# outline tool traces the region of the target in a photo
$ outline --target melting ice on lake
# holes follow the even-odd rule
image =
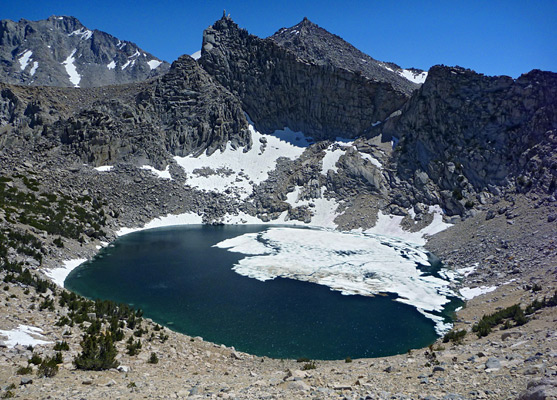
[[[450,288],[450,281],[424,271],[432,267],[427,252],[422,248],[397,239],[364,233],[342,233],[337,231],[310,229],[299,229],[284,227],[274,227],[258,233],[250,233],[222,241],[214,246],[247,255],[232,268],[239,274],[263,281],[279,277],[311,282],[328,286],[345,294],[355,294],[371,296],[383,293],[393,293],[398,296],[397,301],[414,306],[422,313],[435,321],[437,333],[442,333],[450,327],[439,314],[455,294]]]

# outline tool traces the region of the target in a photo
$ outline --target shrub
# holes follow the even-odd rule
[[[38,354],[33,353],[31,358],[28,361],[29,365],[30,364],[38,365],[41,364],[43,360],[42,359]]]
[[[17,375],[24,375],[31,374],[32,372],[32,367],[28,365],[29,366],[24,367],[20,367],[16,372]]]
[[[58,352],[56,357],[47,358],[39,365],[37,373],[38,377],[54,377],[57,373],[59,368],[57,364],[61,361],[58,357]]]
[[[65,351],[69,350],[69,344],[65,341],[60,341],[62,342],[57,342],[54,346],[54,350],[59,351]]]
[[[74,360],[74,364],[78,369],[87,370],[104,370],[117,367],[118,363],[115,359],[117,351],[114,345],[112,337],[110,333],[95,335],[85,334],[81,343],[82,351]]]
[[[157,356],[156,353],[152,352],[148,361],[148,363],[155,364],[156,364],[160,361],[159,360]]]
[[[309,370],[316,369],[316,365],[314,361],[311,361],[303,365],[302,370]]]
[[[444,335],[443,339],[443,343],[446,343],[450,341],[457,343],[461,343],[466,334],[466,330],[462,329],[464,330],[457,331],[453,330]]]
[[[345,359],[345,363],[351,363],[352,361],[351,357],[346,357]]]
[[[139,353],[142,346],[140,340],[138,340],[135,342],[133,342],[133,337],[130,337],[131,340],[129,340],[127,345],[126,348],[128,352],[127,354],[131,356],[137,355]]]

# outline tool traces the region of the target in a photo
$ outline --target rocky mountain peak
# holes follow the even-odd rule
[[[0,21],[0,81],[15,84],[37,86],[48,86],[91,87],[142,81],[168,71],[169,64],[140,49],[135,43],[121,40],[101,31],[88,29],[77,18],[69,16],[52,16],[47,19],[38,21],[30,21],[23,19],[17,22],[6,20]]]
[[[290,28],[282,28],[270,37],[271,40],[293,52],[299,57],[325,65],[331,65],[359,73],[371,80],[388,83],[404,94],[409,95],[422,84],[428,74],[423,71],[415,69],[404,69],[391,62],[381,62],[362,52],[340,37],[331,33],[304,17],[300,23]]]
[[[301,56],[298,52],[282,45],[273,38],[261,39],[240,28],[226,15],[205,30],[203,35],[202,54],[199,62],[206,71],[242,101],[242,105],[260,131],[268,133],[286,126],[296,131],[301,131],[317,139],[360,136],[375,123],[383,120],[400,107],[408,98],[407,91],[400,90],[387,82],[369,78],[347,68]],[[307,20],[304,24],[316,26]]]

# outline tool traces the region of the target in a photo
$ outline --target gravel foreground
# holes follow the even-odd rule
[[[557,310],[553,307],[537,310],[526,325],[505,330],[495,329],[486,337],[480,339],[469,331],[462,344],[442,343],[441,339],[428,348],[413,350],[405,354],[373,359],[303,362],[258,357],[238,352],[233,349],[163,329],[169,340],[147,340],[148,334],[142,337],[142,349],[137,356],[127,356],[124,342],[118,342],[120,369],[96,372],[76,370],[71,361],[80,351],[81,330],[77,325],[69,329],[54,325],[69,310],[57,306],[54,311],[32,309],[31,305],[42,299],[18,284],[2,284],[0,295],[0,325],[4,331],[27,325],[44,329],[41,339],[52,343],[35,347],[34,352],[42,356],[54,354],[53,346],[56,341],[66,340],[71,350],[63,352],[64,361],[57,375],[50,378],[37,378],[35,366],[30,374],[18,375],[17,370],[26,365],[33,352],[23,346],[8,347],[2,342],[0,350],[0,396],[30,399],[157,399],[178,398],[198,399],[211,398],[234,399],[536,399],[555,398],[557,366],[556,324]],[[453,269],[476,265],[476,270],[464,279],[463,286],[497,286],[496,290],[469,300],[465,308],[457,312],[455,330],[469,330],[484,315],[518,303],[524,306],[555,292],[557,268],[555,202],[518,196],[510,201],[501,201],[491,206],[492,212],[482,212],[429,239],[427,247]],[[93,255],[95,242],[85,246],[65,249],[65,255]],[[148,320],[143,324],[149,333],[153,331],[155,324]],[[148,362],[151,353],[156,353],[159,363],[153,364]],[[45,265],[52,265],[63,257],[59,254]],[[133,332],[125,328],[126,338]]]

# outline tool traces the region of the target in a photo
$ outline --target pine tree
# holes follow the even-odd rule
[[[81,343],[82,353],[74,359],[74,364],[78,369],[89,370],[104,370],[117,367],[118,363],[115,359],[117,351],[114,345],[112,336],[109,332],[105,334],[101,333],[98,335],[85,334]]]

